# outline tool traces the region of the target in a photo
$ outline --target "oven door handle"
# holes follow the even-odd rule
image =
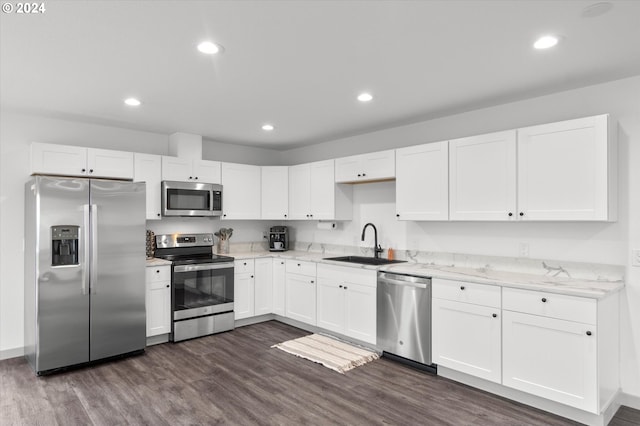
[[[217,263],[213,264],[209,264],[189,265],[180,265],[174,266],[174,272],[186,272],[199,271],[212,270],[232,268],[234,267],[234,263]]]

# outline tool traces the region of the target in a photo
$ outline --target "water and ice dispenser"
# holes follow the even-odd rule
[[[52,266],[56,266],[79,265],[79,253],[78,246],[79,226],[56,225],[51,227],[52,261]]]

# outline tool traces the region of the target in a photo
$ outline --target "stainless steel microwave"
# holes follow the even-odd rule
[[[222,215],[222,185],[205,183],[170,181],[162,181],[162,212],[163,216],[218,216]]]

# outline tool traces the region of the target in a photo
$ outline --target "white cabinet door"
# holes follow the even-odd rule
[[[332,160],[310,163],[310,219],[315,220],[335,219],[335,192],[334,161]]]
[[[223,213],[222,218],[227,220],[246,219],[260,219],[260,194],[261,188],[260,181],[261,171],[259,166],[248,165],[232,163],[222,163],[223,206]]]
[[[221,162],[217,161],[203,160],[192,160],[192,167],[194,178],[200,182],[219,184],[221,183]]]
[[[599,415],[597,391],[597,331],[593,325],[503,310],[503,384],[513,388],[597,414]]]
[[[261,219],[284,220],[288,218],[289,200],[289,174],[288,167],[284,166],[269,166],[261,168]]]
[[[449,195],[450,209],[449,216],[450,220],[516,220],[516,130],[501,132],[449,141],[449,177],[450,191]]]
[[[438,142],[409,147],[396,150],[396,215],[399,220],[447,220],[449,207],[448,200],[448,141]]]
[[[345,291],[342,281],[323,278],[318,278],[317,295],[317,325],[322,328],[339,333],[344,334],[345,316]]]
[[[311,180],[310,176],[311,170],[309,164],[303,164],[289,167],[289,213],[290,219],[297,220],[306,220],[310,219],[310,201],[311,197],[310,184]]]
[[[243,273],[234,275],[234,309],[235,319],[237,320],[254,316],[254,287],[254,277],[253,273]]]
[[[286,277],[286,317],[312,325],[316,325],[316,287],[315,280],[310,277],[302,275],[288,273]]]
[[[390,179],[395,178],[395,164],[394,159],[395,157],[394,150],[388,150],[386,151],[377,152],[366,154],[339,158],[335,160],[335,182],[340,183],[348,183],[372,181]]]
[[[171,276],[171,268],[168,264],[167,266],[151,267],[146,267],[146,336],[149,337],[157,335],[170,333],[171,329],[171,286],[170,282]]]
[[[175,181],[187,181],[185,182],[193,181],[192,160],[183,158],[167,156],[162,156],[162,180]]]
[[[432,334],[432,358],[434,363],[440,365],[497,383],[501,383],[501,327],[500,308],[490,307],[435,298],[432,301]]]
[[[284,317],[286,313],[285,309],[286,293],[286,276],[285,261],[282,259],[273,259],[273,313]]]
[[[134,175],[134,167],[133,152],[87,148],[87,159],[88,175],[91,177],[111,178],[128,179],[133,179]]]
[[[255,260],[255,278],[254,285],[255,289],[254,293],[255,297],[254,312],[255,316],[273,313],[273,258],[260,258]]]
[[[609,200],[608,193],[610,156],[608,140],[608,115],[591,117],[518,129],[518,213],[522,220],[609,220]]]
[[[87,169],[87,148],[73,146],[39,143],[31,143],[31,174],[63,175],[64,176],[86,176],[88,172]]]
[[[368,343],[376,344],[377,338],[376,315],[376,303],[377,291],[375,286],[367,286],[355,283],[345,282],[343,285],[345,296],[345,311],[344,334]]]
[[[146,220],[156,220],[161,219],[161,156],[157,155],[134,153],[134,182],[146,182]]]

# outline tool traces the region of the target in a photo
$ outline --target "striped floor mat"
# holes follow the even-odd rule
[[[306,336],[271,346],[277,348],[289,353],[321,364],[326,367],[343,374],[347,371],[379,358],[377,353],[355,346],[346,343],[327,336],[316,334]]]

